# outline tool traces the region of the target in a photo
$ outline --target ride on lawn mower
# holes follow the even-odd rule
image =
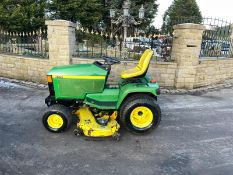
[[[65,131],[71,124],[73,120],[73,116],[77,116],[77,127],[74,131],[75,135],[83,135],[91,137],[106,137],[111,136],[116,139],[119,140],[119,135],[118,131],[120,127],[117,121],[120,121],[121,124],[130,131],[137,133],[146,133],[159,125],[161,118],[161,111],[159,106],[156,102],[160,92],[159,86],[157,82],[146,75],[153,53],[149,48],[143,54],[137,66],[132,69],[121,71],[121,79],[118,83],[118,87],[112,87],[106,83],[111,70],[111,66],[120,63],[116,58],[107,57],[103,57],[104,63],[97,62],[97,61],[92,64],[81,64],[55,67],[51,69],[47,76],[50,95],[46,98],[45,102],[48,107],[43,116],[43,124],[47,130],[57,133]]]

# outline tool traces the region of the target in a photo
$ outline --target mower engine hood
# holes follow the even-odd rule
[[[52,68],[48,74],[52,76],[54,89],[55,93],[55,98],[58,99],[78,99],[82,100],[85,98],[86,94],[95,93],[99,93],[103,91],[107,79],[108,71],[103,69],[99,67],[94,64],[78,64],[80,65],[75,65],[59,66]]]
[[[102,69],[99,67],[93,64],[78,64],[74,65],[58,66],[52,68],[49,72],[48,75],[57,76],[67,76],[65,75],[72,76],[78,76],[76,75],[83,76],[106,76],[108,72],[106,70]]]

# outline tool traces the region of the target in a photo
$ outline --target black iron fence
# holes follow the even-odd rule
[[[137,33],[133,36],[129,37],[124,40],[122,36],[116,35],[114,36],[110,33],[106,33],[95,31],[90,32],[86,29],[82,28],[76,32],[79,33],[77,44],[77,49],[74,55],[75,57],[92,58],[100,58],[103,56],[108,56],[117,57],[124,60],[135,60],[139,59],[144,50],[148,48],[152,49],[154,52],[153,59],[161,61],[171,61],[172,40],[172,30],[167,35],[154,35],[147,34]],[[213,18],[206,17],[201,20],[194,18],[181,18],[177,21],[173,22],[171,27],[174,25],[186,23],[195,23],[204,25],[206,29],[203,34],[202,45],[201,43],[200,59],[212,57],[222,58],[226,58],[233,57],[233,44],[232,23],[224,20]]]
[[[219,58],[224,58],[233,57],[233,33],[232,35],[233,24],[232,22],[221,19],[214,18],[210,17],[206,17],[202,18],[202,20],[199,19],[194,17],[195,18],[181,18],[172,23],[171,27],[170,25],[170,31],[173,25],[175,25],[185,23],[196,23],[204,25],[206,29],[203,34],[203,37],[201,46],[200,59],[212,57]]]
[[[167,35],[154,35],[136,34],[133,36],[127,37],[124,41],[122,35],[117,35],[113,36],[111,33],[107,33],[95,31],[88,32],[90,31],[83,29],[77,30],[77,47],[76,51],[73,56],[75,57],[88,58],[100,58],[104,56],[116,57],[122,60],[138,60],[141,56],[144,51],[149,48],[154,51],[153,59],[163,61],[170,61],[171,59],[170,55],[172,47],[172,37]]]
[[[17,55],[30,56],[40,58],[48,58],[48,49],[47,34],[47,30],[45,29],[41,29],[37,31],[27,32],[13,32],[1,31],[0,29],[0,53],[11,54]]]
[[[203,24],[207,27],[203,34],[203,36],[201,48],[200,58],[211,57],[224,58],[233,57],[233,37],[232,39],[233,33],[232,35],[233,24],[230,22],[219,19],[211,18],[206,18],[203,20]]]

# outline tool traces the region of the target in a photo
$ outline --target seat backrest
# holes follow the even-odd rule
[[[150,50],[151,49],[146,49],[142,55],[137,66],[140,68],[142,68],[144,62]]]
[[[153,51],[149,49],[147,49],[143,54],[140,59],[139,63],[138,63],[137,67],[141,69],[141,71],[146,72],[147,68],[148,69],[150,61],[152,57],[153,53]]]

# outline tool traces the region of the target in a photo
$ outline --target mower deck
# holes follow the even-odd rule
[[[80,121],[77,124],[78,133],[76,134],[82,134],[82,132],[85,136],[92,137],[103,137],[114,136],[118,135],[117,132],[119,130],[120,126],[115,119],[114,113],[112,116],[108,116],[106,115],[98,119],[107,120],[106,125],[104,125],[97,123],[97,120],[99,120],[95,118],[91,112],[87,107],[81,107],[80,109],[76,111],[76,115],[77,115]]]

